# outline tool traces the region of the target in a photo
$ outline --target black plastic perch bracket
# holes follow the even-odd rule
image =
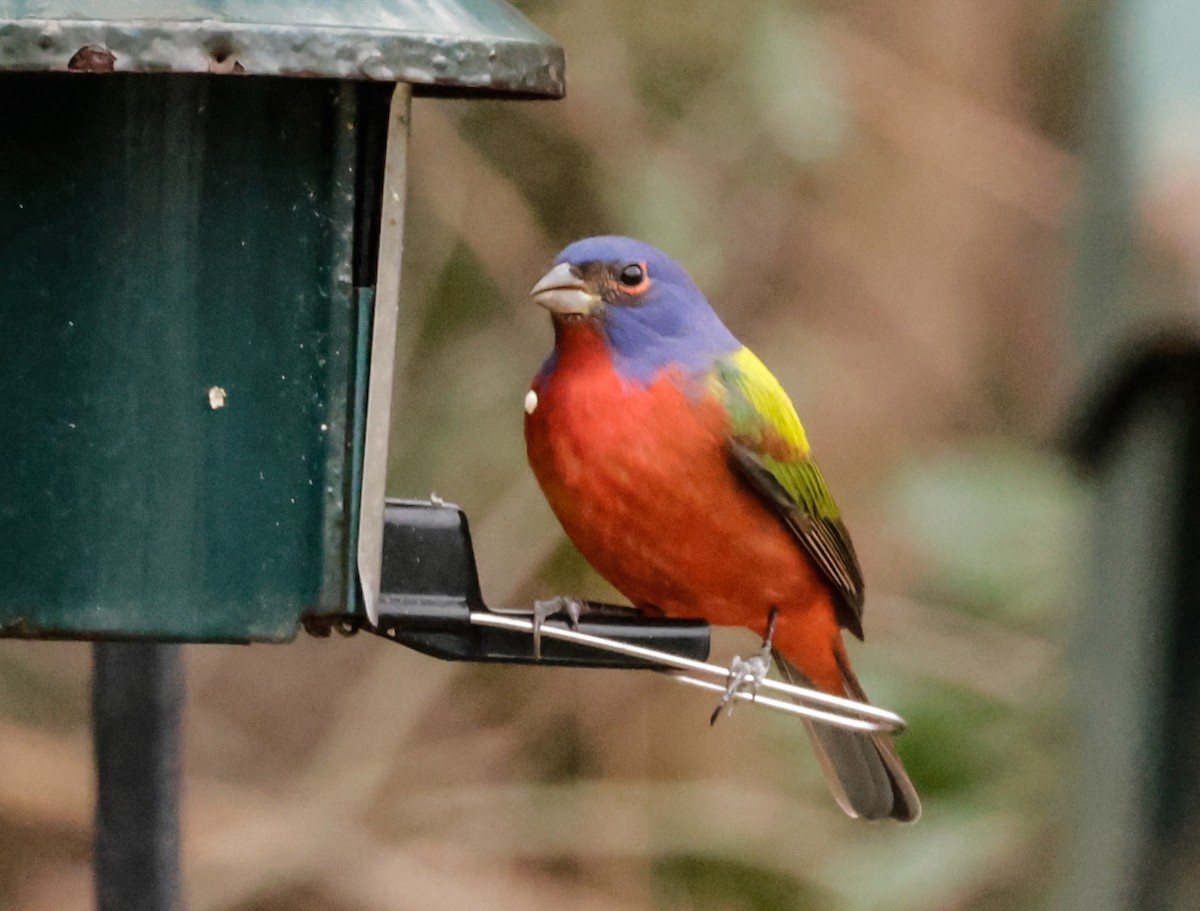
[[[490,611],[482,597],[467,519],[460,507],[431,501],[388,500],[385,505],[381,585],[377,626],[363,625],[364,630],[441,659],[615,668],[649,668],[661,666],[641,658],[618,654],[542,636],[540,657],[535,656],[533,639],[527,631],[503,629],[472,623],[472,614],[488,613],[503,617],[531,617],[529,613]],[[707,660],[710,646],[710,627],[703,621],[650,617],[630,608],[587,602],[576,631],[699,661]]]
[[[540,655],[535,654],[532,613],[490,610],[483,601],[466,517],[459,507],[435,501],[388,500],[385,505],[377,626],[358,618],[344,618],[340,628],[349,632],[362,629],[441,659],[612,668],[652,669],[665,672],[679,682],[723,695],[721,705],[748,702],[847,730],[868,733],[897,733],[905,728],[903,719],[891,712],[864,703],[756,675],[751,686],[741,682],[737,658],[731,668],[706,663],[710,646],[710,628],[704,621],[661,618],[613,605],[586,602],[578,625],[569,629],[559,620],[542,625]],[[312,632],[325,636],[329,626],[309,626]]]

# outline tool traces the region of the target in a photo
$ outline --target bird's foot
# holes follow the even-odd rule
[[[540,660],[541,654],[541,632],[544,622],[552,616],[563,612],[566,616],[568,628],[577,629],[580,618],[585,609],[585,604],[581,599],[569,596],[558,596],[550,599],[535,601],[532,619],[533,649],[535,659]]]
[[[745,659],[735,655],[731,663],[729,681],[725,692],[710,718],[710,725],[714,724],[724,712],[731,715],[738,692],[747,692],[752,699],[756,693],[759,685],[766,677],[770,668],[770,656],[759,653]]]
[[[769,673],[772,661],[772,644],[778,612],[776,608],[771,608],[769,615],[766,634],[759,652],[745,659],[735,656],[730,665],[729,678],[725,692],[710,718],[710,725],[714,724],[723,712],[731,715],[738,693],[745,692],[752,698],[756,695],[759,686]]]

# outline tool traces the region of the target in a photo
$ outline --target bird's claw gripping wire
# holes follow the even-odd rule
[[[728,683],[724,694],[710,717],[710,725],[714,725],[722,713],[732,714],[736,697],[739,692],[746,692],[753,698],[762,682],[767,676],[770,670],[772,659],[772,644],[778,612],[773,606],[769,614],[767,628],[760,651],[745,659],[735,655],[730,665]]]
[[[550,617],[559,613],[566,613],[568,627],[573,630],[578,628],[580,618],[584,610],[584,602],[580,599],[568,596],[557,596],[551,599],[535,601],[532,619],[533,652],[535,660],[541,658],[541,629],[545,621]]]

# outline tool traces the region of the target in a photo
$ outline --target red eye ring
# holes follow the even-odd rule
[[[619,286],[625,293],[637,295],[646,291],[649,286],[650,282],[647,266],[645,262],[627,263],[619,273],[617,278]]]

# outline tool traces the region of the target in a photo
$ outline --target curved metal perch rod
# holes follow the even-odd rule
[[[901,733],[906,727],[904,720],[894,713],[865,703],[765,678],[751,692],[741,688],[732,693],[733,699],[800,716],[812,721],[862,733]],[[731,672],[728,667],[699,661],[605,637],[579,632],[554,621],[541,624],[540,636],[640,659],[657,666],[655,669],[685,684],[723,694],[727,693]],[[516,616],[499,614],[489,611],[470,611],[470,624],[534,634],[534,621]],[[762,689],[788,697],[790,702],[759,694]]]

